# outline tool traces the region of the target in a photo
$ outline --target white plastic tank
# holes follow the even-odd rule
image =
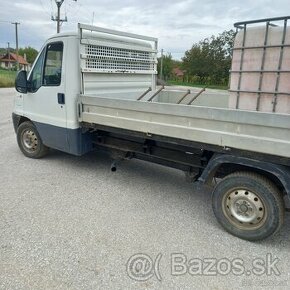
[[[244,30],[242,29],[237,33],[234,45],[231,73],[229,107],[238,109],[268,112],[285,113],[290,114],[290,47],[286,47],[290,44],[290,27],[287,27],[285,37],[285,45],[281,54],[281,47],[283,36],[283,27],[277,27],[269,26],[265,49],[263,48],[265,43],[265,35],[267,30],[266,26],[251,27],[246,29],[244,52],[239,48],[243,47]],[[282,59],[281,64],[280,73],[278,73],[280,58]]]

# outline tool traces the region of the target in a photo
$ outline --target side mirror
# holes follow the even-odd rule
[[[19,71],[16,77],[15,84],[15,89],[20,93],[27,93],[28,88],[27,83],[27,72],[23,70],[22,70],[20,71]]]

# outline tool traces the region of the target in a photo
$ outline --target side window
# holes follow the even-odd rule
[[[42,84],[42,73],[43,65],[45,54],[45,48],[44,48],[38,58],[31,72],[29,80],[30,84],[30,91],[33,92],[37,91],[41,86]]]
[[[56,42],[58,43],[54,43],[48,44],[47,49],[45,62],[44,67],[43,85],[46,86],[56,86],[60,85],[61,81],[62,64],[63,48],[63,43],[61,42]]]

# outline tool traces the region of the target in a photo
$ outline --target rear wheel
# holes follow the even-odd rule
[[[225,177],[215,188],[212,195],[212,204],[214,213],[218,221],[227,231],[236,236],[248,240],[260,240],[265,238],[278,231],[284,220],[284,203],[283,198],[277,187],[271,181],[260,175],[249,172],[238,172]]]
[[[25,156],[32,158],[40,158],[44,156],[48,153],[48,147],[47,147],[43,144],[41,139],[35,127],[32,122],[28,121],[24,121],[26,122],[21,123],[18,128],[17,131],[17,138],[18,146]]]

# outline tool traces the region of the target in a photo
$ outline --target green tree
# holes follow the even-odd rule
[[[172,73],[173,66],[174,62],[172,59],[172,55],[169,53],[170,54],[163,55],[163,71],[162,69],[163,78],[165,81],[169,79]],[[162,57],[158,58],[158,63],[157,68],[159,77],[162,77],[160,76],[161,70],[161,58]]]
[[[207,84],[226,84],[228,81],[230,65],[231,65],[231,53],[233,45],[235,33],[232,29],[229,31],[225,31],[217,36],[212,36],[203,40],[198,43],[194,44],[191,49],[185,52],[185,55],[182,60],[183,62],[183,67],[186,71],[189,78],[193,78],[197,79],[200,83]]]
[[[4,55],[8,52],[8,48],[0,48],[0,55]],[[14,53],[15,51],[15,49],[10,47],[9,51],[10,49],[10,52]]]
[[[38,52],[37,50],[29,46],[28,47],[22,48],[19,49],[19,55],[24,56],[25,53],[26,55],[27,62],[32,64],[37,56]]]

